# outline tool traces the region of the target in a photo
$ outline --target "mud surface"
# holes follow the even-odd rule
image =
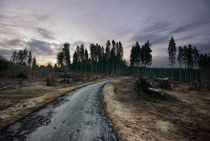
[[[105,140],[112,141],[119,140],[111,122],[108,118],[104,109],[104,104],[101,90],[102,86],[108,81],[104,81],[99,83],[94,84],[78,89],[64,96],[58,98],[52,102],[46,105],[37,111],[27,116],[21,120],[0,131],[0,140],[3,141],[17,140],[40,141],[77,141],[89,141],[100,140],[104,141]]]

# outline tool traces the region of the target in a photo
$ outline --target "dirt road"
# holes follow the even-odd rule
[[[75,141],[83,141],[106,140],[113,141],[118,140],[118,138],[111,122],[108,118],[104,110],[104,104],[101,90],[102,86],[108,81],[104,81],[102,82],[96,83],[76,90],[56,99],[52,102],[47,104],[43,107],[37,111],[31,114],[19,121],[11,125],[5,129],[0,132],[0,141],[9,140],[14,140],[43,141],[68,141],[66,140]]]

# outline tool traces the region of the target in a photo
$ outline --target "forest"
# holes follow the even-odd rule
[[[135,75],[139,74],[143,76],[154,77],[152,76],[161,77],[167,77],[175,81],[183,82],[187,82],[200,81],[200,76],[201,69],[205,70],[209,67],[210,61],[210,55],[201,53],[197,50],[196,46],[190,45],[192,44],[176,47],[175,40],[171,36],[168,47],[168,52],[169,64],[172,68],[155,68],[151,67],[152,63],[152,51],[151,47],[152,45],[150,41],[145,42],[141,47],[137,41],[133,46],[130,51],[130,63],[126,61],[123,57],[123,46],[121,42],[107,40],[105,47],[96,43],[89,44],[89,48],[83,46],[83,44],[77,45],[72,57],[70,54],[70,43],[64,43],[62,49],[57,55],[57,62],[53,67],[50,63],[46,66],[39,66],[36,61],[36,57],[32,56],[32,52],[26,48],[18,51],[14,51],[9,60],[6,59],[1,56],[0,61],[0,68],[1,72],[7,69],[12,66],[20,70],[28,69],[37,70],[46,70],[54,72],[87,72],[108,75]],[[174,68],[175,61],[179,64],[179,68]]]

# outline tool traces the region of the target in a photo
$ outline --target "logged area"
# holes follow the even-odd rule
[[[103,90],[104,98],[106,105],[106,110],[116,129],[119,136],[123,141],[154,140],[210,140],[210,97],[210,93],[205,90],[188,90],[189,86],[184,84],[173,84],[171,90],[165,91],[168,96],[163,100],[155,100],[144,99],[138,94],[133,90],[133,80],[127,76],[126,78],[120,79],[113,81],[105,86]]]

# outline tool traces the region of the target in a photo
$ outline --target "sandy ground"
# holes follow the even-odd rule
[[[141,98],[137,93],[133,91],[131,78],[123,78],[114,81],[106,85],[103,90],[104,98],[106,105],[106,110],[116,129],[120,138],[124,141],[156,140],[166,140],[164,141],[173,140],[210,140],[210,92],[203,90],[198,91],[192,90],[188,90],[188,85],[174,85],[172,90],[166,91],[170,99],[161,100],[153,101],[147,101]]]
[[[102,79],[97,80],[88,82],[80,82],[73,84],[68,85],[46,86],[45,82],[38,82],[28,83],[26,82],[22,88],[16,89],[0,90],[0,130],[5,127],[11,124],[29,114],[35,110],[36,110],[45,104],[53,100],[58,97],[63,95],[73,90],[86,85],[91,84],[97,81],[101,81]]]

